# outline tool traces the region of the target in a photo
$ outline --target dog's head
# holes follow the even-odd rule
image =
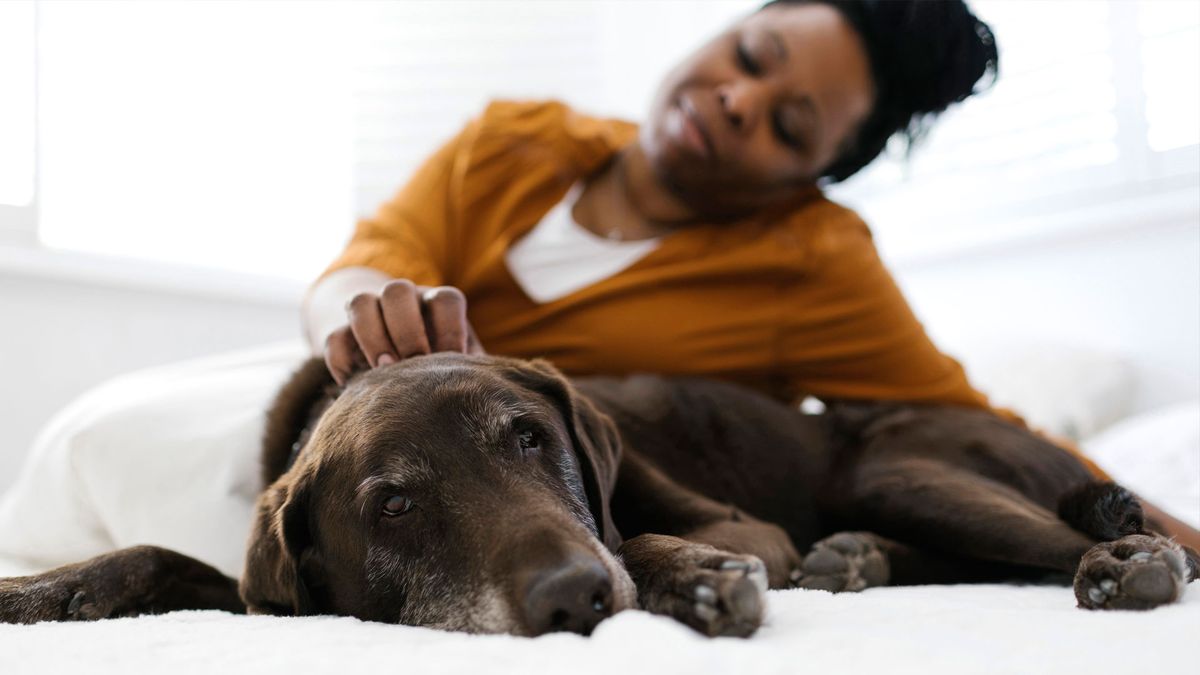
[[[633,583],[612,554],[621,541],[609,515],[608,499],[614,485],[620,449],[615,426],[547,363],[441,353],[366,372],[352,380],[323,413],[294,464],[261,494],[240,591],[251,612],[282,614],[335,613],[370,620],[471,631],[533,635],[556,630],[590,631],[601,618],[635,604]]]

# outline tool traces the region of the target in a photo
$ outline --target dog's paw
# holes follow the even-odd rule
[[[754,633],[761,624],[765,610],[765,595],[768,585],[766,569],[761,560],[752,556],[737,556],[730,554],[722,554],[704,561],[705,567],[696,568],[686,579],[681,579],[681,590],[691,589],[694,602],[690,609],[690,616],[685,622],[707,635],[717,635],[746,637]],[[710,568],[715,563],[716,569]]]
[[[841,532],[817,542],[798,568],[792,574],[792,583],[799,588],[824,590],[832,592],[856,592],[871,587],[886,585],[890,577],[890,568],[886,554],[879,546],[876,539],[872,534],[864,532]]]
[[[709,636],[749,637],[761,624],[765,611],[768,582],[766,565],[756,556],[732,554],[707,545],[663,537],[678,543],[666,543],[651,550],[644,546],[622,552],[626,565],[637,584],[639,605],[647,611],[670,616]]]
[[[66,579],[48,578],[44,575],[0,580],[0,623],[35,623],[45,621],[97,620],[108,617],[112,611],[111,603],[98,601],[78,584]]]
[[[1130,535],[1114,541],[1098,544],[1085,554],[1075,576],[1074,591],[1080,607],[1088,609],[1128,609],[1143,610],[1174,602],[1180,598],[1190,575],[1185,554],[1178,544],[1163,537],[1151,535]]]
[[[652,593],[655,597],[647,599],[650,603],[669,607],[671,615],[706,635],[746,637],[754,633],[762,622],[766,603],[767,577],[765,565],[757,557],[728,554],[714,549],[713,553],[702,555],[681,566],[665,579],[666,583]]]

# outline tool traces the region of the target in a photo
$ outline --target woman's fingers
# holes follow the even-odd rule
[[[431,341],[426,334],[426,329],[422,314],[420,291],[410,280],[394,280],[385,285],[380,294],[380,307],[385,327],[396,355],[400,359],[431,353]]]
[[[467,302],[463,293],[455,287],[420,287],[407,280],[394,280],[387,283],[379,293],[358,293],[346,305],[348,324],[330,334],[326,341],[325,358],[327,366],[339,385],[344,385],[353,373],[361,369],[377,367],[415,356],[441,351],[448,351],[479,354],[483,351],[466,316]]]
[[[359,348],[365,357],[370,367],[378,365],[380,357],[391,358],[393,363],[397,359],[382,314],[379,295],[371,293],[358,293],[347,304],[348,323]]]
[[[332,332],[326,339],[324,355],[327,367],[339,386],[344,385],[352,373],[365,365],[365,359],[362,355],[349,325],[347,325]]]
[[[442,351],[467,352],[470,331],[466,315],[466,298],[458,288],[442,286],[426,290],[423,294],[424,305],[429,337],[434,351]]]

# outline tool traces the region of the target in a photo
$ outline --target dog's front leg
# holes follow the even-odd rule
[[[623,458],[612,503],[614,516],[621,531],[630,537],[618,551],[637,588],[639,604],[648,611],[671,616],[708,635],[749,636],[760,626],[765,608],[765,592],[768,587],[788,587],[790,574],[799,567],[801,558],[783,529],[680,486],[632,451]]]
[[[755,556],[735,554],[704,544],[669,535],[643,534],[627,541],[620,547],[619,554],[637,589],[639,605],[647,611],[672,617],[709,636],[721,635],[747,637],[756,631],[763,619],[767,586],[767,575],[764,563]]]
[[[696,544],[704,544],[726,552],[757,557],[764,565],[769,588],[787,588],[791,586],[791,579],[802,560],[786,531],[774,524],[760,520],[731,505],[718,502],[678,484],[633,451],[627,451],[622,461],[612,503],[613,516],[620,531],[630,537],[642,534],[672,535]]]
[[[38,575],[0,579],[0,623],[34,623],[42,621],[90,620],[161,613],[183,609],[217,609],[244,614],[245,608],[238,595],[237,582],[204,563],[170,550],[152,546],[137,546],[98,556],[83,562],[60,567]]]

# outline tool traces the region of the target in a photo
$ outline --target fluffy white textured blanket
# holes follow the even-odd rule
[[[820,591],[771,591],[767,624],[752,639],[706,639],[674,621],[640,612],[625,612],[601,624],[591,638],[559,633],[531,639],[502,636],[474,636],[331,617],[287,618],[235,616],[220,612],[191,612],[81,624],[0,625],[0,672],[10,675],[53,673],[172,673],[222,673],[341,672],[582,674],[827,673],[1081,673],[1194,672],[1197,658],[1194,642],[1200,623],[1200,594],[1193,585],[1180,604],[1145,612],[1092,612],[1076,609],[1069,588],[1045,586],[978,585],[871,589],[860,594],[833,595]]]

